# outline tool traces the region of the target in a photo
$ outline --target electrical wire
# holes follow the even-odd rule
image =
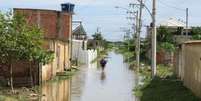
[[[187,10],[186,9],[175,7],[177,6],[171,5],[166,3],[161,0],[158,0],[159,3],[167,7],[172,8],[176,10],[183,11]]]

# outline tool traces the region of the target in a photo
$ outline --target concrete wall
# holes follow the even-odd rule
[[[175,67],[176,74],[183,80],[185,86],[193,91],[197,96],[201,97],[201,42],[190,42],[182,45],[182,48],[181,46],[179,51],[178,49],[177,61]]]
[[[72,43],[73,41],[72,45],[73,43],[72,52],[72,60],[79,60],[77,61],[83,63],[87,64],[87,56],[88,58],[87,54],[88,56],[86,48],[87,44],[87,41],[83,40],[73,40]]]
[[[54,51],[54,59],[52,63],[42,66],[42,72],[43,70],[42,77],[42,81],[48,80],[54,77],[55,75],[56,77],[56,73],[59,72],[63,72],[65,68],[66,69],[69,69],[70,67],[70,63],[69,59],[70,59],[69,53],[69,49],[68,49],[69,47],[67,43],[62,41],[54,40],[48,40],[49,45],[49,49],[52,51]]]
[[[87,59],[88,64],[87,62],[89,68],[97,68],[97,62],[93,63],[92,62],[93,60],[97,58],[97,50],[92,50],[94,49],[86,51],[88,52],[88,61]]]
[[[184,62],[182,63],[186,63],[184,65],[184,85],[191,89],[195,94],[201,97],[201,44],[186,44],[184,47]]]
[[[97,51],[93,49],[89,50],[87,50],[87,41],[79,40],[73,40],[72,56],[73,61],[74,60],[78,59],[79,62],[86,64],[91,64],[91,63],[97,56]]]
[[[174,53],[172,52],[159,51],[161,52],[157,52],[157,64],[167,64],[171,66],[172,66],[172,65],[174,61]]]

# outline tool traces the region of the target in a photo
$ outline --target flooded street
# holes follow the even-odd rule
[[[40,101],[70,101],[70,80],[59,80],[61,81],[50,82],[43,85],[41,89],[42,93],[43,96],[41,97]]]
[[[137,101],[137,100],[133,94],[132,90],[137,82],[134,82],[138,80],[138,76],[131,70],[130,71],[126,63],[123,63],[123,59],[122,55],[118,55],[114,53],[110,53],[109,56],[108,62],[107,64],[104,72],[102,72],[100,68],[97,68],[97,63],[84,66],[80,67],[80,71],[75,74],[72,78],[72,79],[53,82],[48,83],[42,86],[42,94],[46,96],[41,97],[41,101]]]
[[[114,53],[110,53],[109,56],[108,63],[104,72],[101,72],[101,70],[95,66],[83,67],[79,73],[72,78],[71,93],[71,101],[136,101],[134,96],[132,90],[136,82],[135,81],[137,76],[135,74],[132,70],[129,70],[127,65],[123,63],[123,57]]]
[[[132,90],[135,86],[138,80],[138,76],[131,70],[128,67],[126,63],[123,63],[123,59],[122,55],[119,55],[112,52],[112,53],[109,54],[108,62],[104,71],[104,72],[99,68],[97,67],[97,63],[93,64],[87,65],[80,67],[80,71],[77,72],[72,78],[68,79],[56,80],[45,83],[41,86],[40,91],[42,95],[39,99],[40,100],[30,100],[33,101],[137,101],[137,99],[133,94]],[[9,96],[8,99],[10,99]]]

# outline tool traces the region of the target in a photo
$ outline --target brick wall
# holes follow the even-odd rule
[[[68,40],[70,36],[72,31],[71,30],[71,26],[72,14],[71,14],[64,12],[57,11],[53,10],[49,10],[31,9],[19,9],[17,8],[13,10],[15,11],[13,12],[18,13],[24,15],[26,17],[27,21],[30,25],[39,26],[42,30],[44,33],[45,38],[47,38],[52,39],[52,38],[61,40],[65,41],[69,41]]]
[[[26,61],[18,61],[12,64],[14,66],[13,69],[13,82],[14,86],[31,86],[32,84],[33,83],[34,85],[38,85],[39,83],[39,67],[38,63]],[[9,69],[8,64],[1,64],[0,69],[2,73],[0,76],[4,77],[0,80],[2,80],[6,82],[10,77],[10,67]],[[32,81],[33,79],[33,82]]]

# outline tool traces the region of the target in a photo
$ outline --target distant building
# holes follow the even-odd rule
[[[97,67],[96,61],[95,63],[91,63],[97,58],[97,51],[95,47],[96,45],[96,41],[88,39],[87,34],[81,21],[73,21],[73,32],[72,39],[73,37],[72,44],[72,60],[75,64],[76,66],[79,63],[87,65],[89,68],[92,67]],[[93,48],[92,48],[87,44],[91,43]],[[93,47],[93,43],[95,46]]]
[[[169,31],[173,32],[177,32],[178,33],[173,33],[171,34],[178,35],[186,35],[186,30],[188,30],[189,30],[188,33],[188,35],[191,35],[190,31],[191,29],[191,27],[190,27],[187,29],[186,26],[185,22],[181,21],[182,20],[178,20],[175,18],[170,18],[167,20],[165,20],[159,23],[157,27],[158,28],[161,26],[165,27],[169,29]],[[149,26],[147,26],[147,37],[150,37],[151,33],[151,27]]]
[[[88,58],[87,54],[88,56],[87,49],[87,34],[83,26],[81,21],[75,22],[74,20],[73,27],[73,32],[72,36],[73,40],[72,46],[73,44],[72,51],[72,60],[77,64],[78,62],[83,63],[87,63],[87,56]]]
[[[168,19],[163,21],[158,24],[157,29],[162,26],[162,27],[166,27],[174,36],[174,41],[178,44],[179,44],[191,39],[191,27],[187,29],[186,26],[185,22],[181,20],[179,20],[175,18],[170,18]],[[174,60],[174,56],[173,53],[169,53],[162,51],[158,52],[157,53],[157,63],[160,64],[173,64]],[[151,38],[152,28],[149,26],[147,26],[147,38],[151,43]],[[151,44],[149,48],[146,49],[149,49],[148,54],[147,53],[149,59],[151,59]],[[186,33],[186,29],[187,31],[187,36]]]
[[[73,23],[73,36],[72,34],[73,38],[73,39],[80,40],[87,40],[87,34],[82,24],[82,22],[76,22],[78,23]]]

